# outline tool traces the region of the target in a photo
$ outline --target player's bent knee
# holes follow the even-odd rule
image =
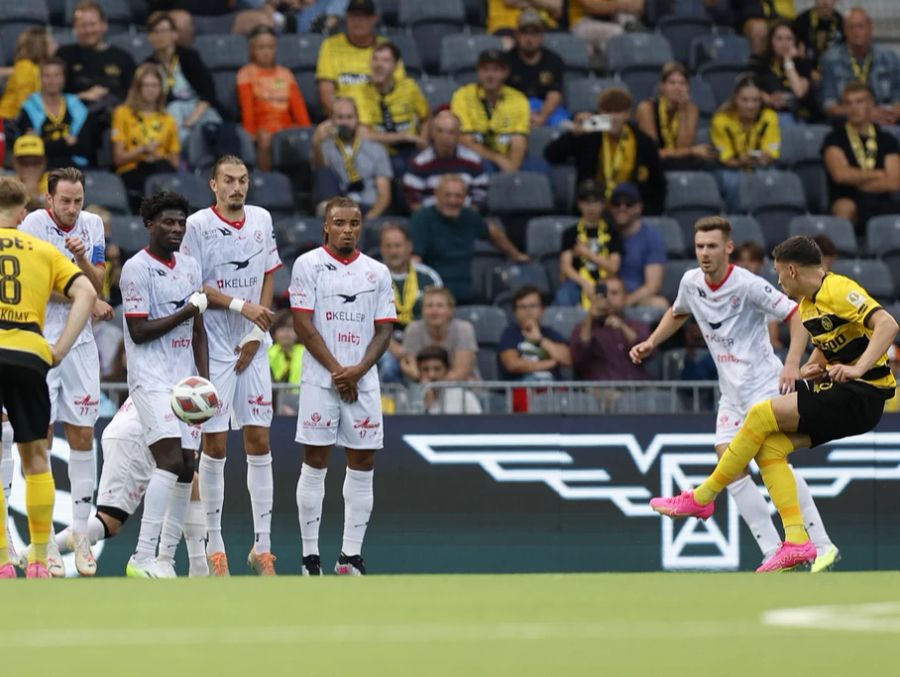
[[[204,433],[202,439],[202,453],[212,458],[219,459],[223,459],[226,457],[227,439],[227,432],[219,432],[215,433]]]
[[[97,517],[103,523],[105,532],[105,537],[110,538],[114,537],[120,532],[121,528],[128,519],[130,515],[122,509],[111,506],[101,506],[97,507]]]

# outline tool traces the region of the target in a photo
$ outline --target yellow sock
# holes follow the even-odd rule
[[[799,502],[796,481],[792,470],[787,461],[787,457],[794,449],[790,439],[781,432],[767,438],[756,457],[763,480],[781,517],[785,532],[785,541],[798,544],[807,542],[809,537],[805,529],[803,517]]]
[[[9,563],[7,533],[6,527],[7,521],[7,507],[4,494],[0,490],[0,519],[3,519],[0,523],[0,566],[3,566]]]
[[[702,505],[712,502],[721,491],[745,470],[751,459],[755,457],[768,436],[778,431],[777,424],[771,402],[767,400],[751,407],[741,428],[724,453],[711,476],[694,490],[694,499]]]
[[[51,472],[32,475],[26,475],[26,505],[31,541],[31,547],[29,555],[29,563],[38,562],[45,563],[47,558],[47,548],[52,528],[52,522],[55,494],[55,484]]]

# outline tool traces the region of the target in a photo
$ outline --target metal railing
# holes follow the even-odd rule
[[[469,382],[443,382],[420,385],[382,384],[382,398],[385,414],[502,414],[513,413],[587,415],[610,414],[655,414],[714,413],[719,398],[718,381],[565,381],[547,382],[497,381]],[[273,384],[273,399],[276,415],[296,415],[299,390],[295,384]],[[103,383],[100,390],[116,405],[126,397],[128,388],[126,383]]]

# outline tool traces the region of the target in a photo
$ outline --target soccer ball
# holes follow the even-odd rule
[[[196,425],[204,423],[215,415],[220,402],[218,393],[213,384],[206,379],[198,376],[189,376],[175,385],[172,391],[171,400],[171,407],[174,414],[185,423]]]

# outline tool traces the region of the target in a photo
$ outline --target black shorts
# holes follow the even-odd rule
[[[879,391],[872,387],[859,383],[835,383],[827,382],[815,384],[799,379],[796,383],[799,417],[798,432],[810,435],[812,447],[834,440],[870,432],[879,422],[883,413],[886,400]]]
[[[13,438],[16,443],[26,443],[47,438],[50,421],[50,401],[46,375],[35,369],[29,367],[15,366],[0,362],[0,406],[4,406],[14,431]]]

